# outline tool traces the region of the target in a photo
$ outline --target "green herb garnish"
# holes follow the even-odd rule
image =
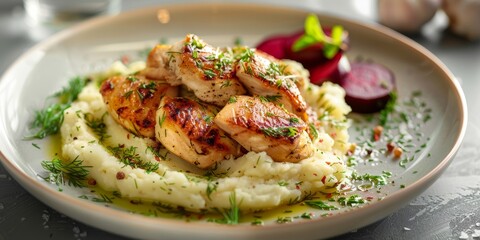
[[[223,217],[223,219],[214,219],[209,221],[213,221],[217,223],[233,225],[239,223],[240,213],[239,208],[239,204],[237,204],[236,199],[236,195],[234,191],[229,197],[230,207],[229,209],[224,209],[222,210],[216,209]]]
[[[136,153],[136,147],[130,146],[132,147],[125,147],[122,145],[120,145],[116,147],[108,147],[108,148],[116,158],[117,158],[124,164],[132,167],[133,168],[142,168],[148,173],[156,171],[159,167],[159,163],[155,163],[144,161],[141,159],[138,153]]]
[[[102,116],[101,118],[94,118],[93,115],[89,114],[88,113],[84,115],[84,118],[88,127],[90,127],[95,134],[99,137],[99,141],[102,142],[107,138],[110,136],[108,135],[107,134],[107,126],[104,122],[104,117],[106,116],[107,112],[105,112]]]
[[[54,183],[58,186],[60,191],[62,191],[61,185],[69,184],[68,186],[80,187],[84,187],[85,185],[84,181],[89,173],[88,168],[91,168],[91,166],[82,166],[83,161],[79,160],[77,156],[73,161],[66,163],[58,158],[54,158],[53,160],[49,161],[42,161],[41,164],[42,167],[49,172],[48,176],[43,178],[44,180],[49,182]]]
[[[259,99],[263,102],[275,102],[282,98],[282,96],[280,95],[268,95],[264,96],[259,96]]]
[[[397,96],[396,92],[392,91],[390,94],[390,97],[387,103],[386,104],[385,108],[380,111],[379,116],[379,123],[381,126],[385,126],[388,121],[389,121],[390,115],[393,111],[394,112],[397,99]]]
[[[60,129],[60,127],[63,122],[64,118],[63,112],[72,105],[70,104],[77,99],[79,94],[85,86],[88,80],[84,78],[77,77],[70,80],[67,87],[58,92],[53,95],[58,101],[57,103],[53,103],[41,110],[35,112],[35,116],[33,121],[31,124],[31,128],[37,130],[37,132],[31,136],[27,137],[27,139],[42,139],[50,135],[56,134]]]
[[[318,209],[325,210],[337,210],[338,208],[332,205],[329,205],[320,200],[308,200],[304,202],[307,206]]]
[[[300,51],[310,46],[317,44],[323,45],[324,56],[329,59],[333,58],[339,50],[343,48],[343,43],[342,38],[344,30],[342,26],[336,25],[332,27],[332,31],[331,36],[328,36],[324,33],[317,16],[314,14],[309,14],[305,21],[304,28],[305,32],[292,46],[292,50],[296,52]]]
[[[100,194],[100,197],[102,198],[95,197],[91,199],[91,201],[101,203],[113,203],[112,199],[106,195],[104,194]]]
[[[365,200],[361,197],[355,194],[347,198],[348,197],[339,197],[337,201],[343,206],[349,206],[354,207],[365,203]]]
[[[298,129],[295,127],[287,126],[289,127],[270,127],[261,129],[261,130],[264,134],[264,135],[277,138],[280,137],[293,137],[297,135],[298,133]]]

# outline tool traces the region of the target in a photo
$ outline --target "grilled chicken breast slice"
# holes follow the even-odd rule
[[[257,152],[265,151],[274,161],[285,162],[297,162],[311,156],[314,152],[314,147],[306,130],[308,126],[299,117],[272,103],[258,97],[242,96],[237,96],[230,101],[217,115],[214,120],[216,124],[247,150]]]
[[[146,63],[146,68],[141,72],[148,78],[154,80],[162,80],[174,86],[181,85],[181,79],[175,75],[170,66],[170,61],[172,57],[171,45],[163,45],[159,44],[154,47],[150,52],[147,58]]]
[[[277,98],[276,103],[284,106],[284,108],[300,117],[303,121],[308,119],[306,111],[307,105],[300,92],[295,82],[299,75],[293,75],[288,71],[286,71],[287,67],[292,68],[284,64],[280,61],[263,52],[253,49],[245,48],[244,52],[240,54],[239,61],[236,67],[236,74],[245,87],[250,94]]]
[[[149,80],[140,75],[132,75],[128,76],[114,76],[104,81],[100,88],[100,91],[107,106],[108,113],[122,126],[136,135],[151,138],[155,137],[155,115],[161,99],[164,96],[176,96],[178,91],[177,88],[165,83]]]
[[[233,140],[227,136],[225,132],[216,125],[213,121],[214,117],[217,112],[216,107],[200,103],[191,99],[179,97],[175,98],[167,97],[163,97],[156,115],[158,122],[155,127],[156,137],[168,150],[185,160],[203,169],[210,167],[217,162],[232,156],[239,156],[240,152],[240,146]]]
[[[245,89],[238,79],[235,73],[235,61],[232,53],[226,49],[215,48],[205,43],[195,35],[187,35],[185,39],[172,46],[171,53],[172,57],[169,64],[171,69],[182,82],[186,86],[193,91],[200,100],[219,106],[225,105],[230,97],[247,93]]]

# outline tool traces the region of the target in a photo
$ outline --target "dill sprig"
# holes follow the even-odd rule
[[[341,197],[337,199],[338,203],[339,203],[343,206],[347,206],[354,207],[365,203],[365,200],[361,197],[356,194],[355,194],[348,197]]]
[[[102,142],[107,138],[110,137],[107,133],[107,126],[104,122],[104,118],[107,113],[106,111],[102,116],[101,118],[94,118],[94,116],[88,113],[84,114],[84,118],[88,127],[90,127],[95,134],[99,137],[99,141]]]
[[[217,223],[233,225],[239,223],[240,216],[239,205],[236,201],[236,196],[235,192],[231,192],[233,193],[229,196],[230,208],[221,210],[217,209],[216,209],[223,217],[223,219],[219,219],[211,220]]]
[[[43,109],[36,111],[34,119],[31,124],[31,129],[36,129],[36,133],[26,138],[28,139],[42,139],[50,135],[56,134],[60,129],[60,127],[63,122],[64,118],[63,114],[65,110],[71,106],[71,103],[77,99],[79,94],[85,86],[87,82],[87,78],[75,77],[69,81],[68,86],[64,88],[51,96],[56,98],[58,102],[49,105]]]
[[[282,98],[282,96],[280,95],[267,95],[263,96],[258,96],[261,101],[264,102],[276,102]]]
[[[262,128],[261,131],[262,131],[264,135],[276,138],[283,137],[295,137],[298,133],[298,129],[295,127],[289,126],[285,126],[287,127],[274,127]]]
[[[390,97],[384,109],[383,108],[379,114],[379,124],[384,127],[389,120],[391,113],[393,113],[395,111],[395,107],[397,99],[397,95],[395,91],[393,91],[390,93]]]
[[[320,200],[308,200],[304,202],[305,204],[306,205],[313,208],[324,210],[337,210],[338,208],[332,205],[329,205]]]
[[[154,163],[146,161],[143,161],[140,156],[136,151],[137,148],[133,146],[129,147],[128,148],[122,145],[118,145],[117,147],[108,147],[108,148],[116,158],[117,158],[124,164],[132,167],[133,168],[142,168],[148,173],[156,171],[159,167],[159,163]]]
[[[78,159],[78,155],[73,161],[66,163],[59,158],[55,158],[50,161],[42,161],[41,164],[42,167],[49,172],[48,176],[42,178],[48,182],[54,183],[58,186],[60,191],[62,191],[61,185],[69,184],[68,186],[80,187],[84,187],[85,185],[84,181],[89,173],[88,168],[91,168],[91,166],[82,166],[83,161]]]

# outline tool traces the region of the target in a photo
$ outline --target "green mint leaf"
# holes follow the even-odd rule
[[[325,37],[325,35],[323,31],[317,16],[314,14],[309,14],[306,19],[305,22],[305,35],[308,35],[312,37],[317,41],[320,42],[324,41]]]
[[[298,39],[296,40],[292,46],[292,50],[295,52],[302,50],[318,42],[311,36],[307,35],[303,35]]]

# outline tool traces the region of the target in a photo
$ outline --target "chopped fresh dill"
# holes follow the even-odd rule
[[[220,88],[228,87],[231,86],[231,81],[229,80],[224,81],[221,85]]]
[[[361,197],[355,194],[348,197],[349,198],[345,197],[341,197],[337,199],[338,203],[339,203],[343,206],[349,206],[354,207],[365,203],[365,200]]]
[[[138,78],[132,75],[130,75],[125,78],[131,82],[135,82],[138,81]]]
[[[391,113],[394,112],[397,99],[397,95],[396,92],[392,91],[390,94],[390,98],[386,104],[385,108],[380,111],[379,116],[379,123],[381,126],[385,126],[389,120],[390,116]]]
[[[49,105],[43,109],[35,111],[35,115],[34,119],[31,124],[31,129],[36,130],[36,133],[26,138],[28,139],[42,139],[50,135],[56,134],[60,129],[60,127],[63,122],[64,118],[63,112],[72,105],[70,104],[77,99],[79,94],[88,82],[88,78],[75,77],[69,81],[68,86],[53,95],[57,100],[58,102]]]
[[[214,78],[216,75],[217,74],[213,71],[209,69],[204,69],[203,71],[206,77],[210,79]]]
[[[73,161],[66,163],[59,158],[55,158],[50,161],[42,161],[41,164],[42,167],[49,172],[48,176],[42,178],[49,182],[54,183],[58,186],[60,191],[62,191],[61,185],[69,184],[67,186],[81,187],[85,187],[84,179],[85,181],[89,173],[88,168],[91,168],[91,166],[82,166],[83,161],[79,160],[77,156]]]
[[[264,223],[261,219],[255,218],[251,223],[251,225],[257,226],[261,226],[265,224]]]
[[[307,206],[318,209],[325,210],[337,210],[338,208],[332,205],[329,205],[320,200],[308,200],[304,202]]]
[[[298,130],[296,127],[288,126],[286,127],[274,127],[262,128],[261,130],[264,134],[264,135],[277,138],[282,137],[294,137],[298,134]]]
[[[372,175],[367,173],[362,175],[358,175],[358,173],[354,171],[351,176],[352,178],[352,180],[361,181],[368,181],[377,186],[383,186],[387,184],[388,182],[388,180],[387,179],[391,177],[391,173],[386,171],[385,171],[380,175]]]
[[[309,124],[310,134],[314,137],[312,138],[317,139],[319,136],[318,132],[316,128],[313,123],[311,123]]]
[[[217,190],[217,182],[214,181],[214,179],[210,178],[208,180],[206,191],[207,196],[210,201],[211,199],[211,194]]]
[[[281,100],[281,95],[267,95],[265,96],[259,96],[259,99],[263,102],[275,102],[279,100],[280,98]]]
[[[239,223],[240,216],[240,212],[239,207],[240,203],[237,204],[235,192],[232,192],[229,197],[230,207],[229,209],[222,209],[224,210],[214,209],[217,210],[223,217],[223,219],[209,219],[209,221],[212,221],[218,223],[225,224],[234,225]]]
[[[87,126],[91,128],[95,134],[99,137],[99,142],[103,142],[106,138],[111,137],[107,135],[107,126],[104,122],[104,117],[106,116],[107,112],[105,112],[102,116],[101,118],[94,118],[94,116],[88,113],[87,112],[84,116]]]
[[[129,147],[126,147],[122,145],[118,145],[117,147],[108,147],[108,148],[116,158],[120,160],[123,164],[130,166],[133,168],[142,168],[148,173],[156,171],[159,167],[159,163],[154,163],[145,161],[144,162],[136,151],[137,148],[133,146]]]
[[[237,58],[241,61],[244,62],[250,62],[252,59],[254,55],[254,50],[250,48],[245,48],[238,56]]]
[[[161,128],[166,118],[166,115],[164,111],[162,114],[163,115],[159,117],[158,122],[158,123]]]
[[[134,91],[130,90],[126,92],[123,96],[127,99],[130,97],[133,92]]]
[[[105,203],[113,203],[112,199],[106,195],[104,194],[100,194],[100,197],[102,198],[94,197],[90,200],[94,202]]]
[[[279,186],[287,186],[290,184],[288,182],[284,180],[280,180],[278,183]]]
[[[228,103],[235,103],[237,100],[235,96],[233,96],[229,98]]]
[[[299,118],[293,117],[289,119],[289,122],[292,123],[299,123]]]
[[[209,124],[213,122],[213,117],[209,115],[204,115],[206,116],[203,116],[204,121]]]
[[[282,224],[285,223],[291,222],[294,220],[290,217],[278,217],[276,221],[276,223]]]

